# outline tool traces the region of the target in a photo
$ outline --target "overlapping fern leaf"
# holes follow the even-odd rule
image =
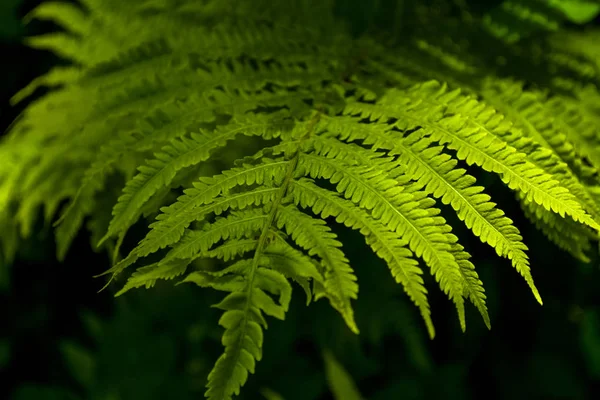
[[[467,51],[450,43],[433,44],[427,31],[415,30],[407,43],[383,45],[367,37],[357,41],[334,16],[333,1],[309,0],[248,2],[172,0],[150,1],[82,0],[82,8],[66,3],[49,2],[36,9],[29,17],[54,20],[66,31],[30,39],[33,46],[52,50],[73,62],[37,79],[14,98],[18,102],[45,85],[55,88],[28,106],[0,145],[0,222],[26,236],[32,231],[39,206],[44,206],[46,222],[55,222],[59,257],[64,257],[73,238],[88,218],[94,239],[113,254],[113,265],[106,273],[114,278],[135,265],[119,295],[137,287],[152,287],[157,280],[175,279],[228,293],[216,307],[224,311],[221,321],[225,351],[209,376],[206,397],[216,400],[236,396],[261,357],[266,317],[284,318],[292,295],[292,282],[298,283],[310,301],[326,298],[354,333],[360,332],[352,310],[360,289],[352,266],[328,218],[359,232],[421,314],[430,338],[436,335],[423,275],[427,269],[456,308],[461,329],[466,329],[465,301],[472,302],[490,327],[484,288],[472,259],[441,212],[448,205],[472,233],[510,263],[525,280],[537,301],[542,302],[520,230],[477,180],[478,169],[497,175],[519,200],[527,217],[555,243],[586,262],[600,227],[600,131],[600,119],[589,103],[598,92],[588,76],[575,84],[587,87],[586,100],[569,97],[572,92],[525,89],[519,78],[505,79],[503,70],[477,51],[479,36]],[[121,252],[126,237],[147,225],[148,230],[134,248]],[[465,32],[486,32],[486,20],[469,17]],[[14,252],[14,236],[3,235],[2,256],[8,260]],[[562,84],[552,79],[547,88],[554,89]],[[508,58],[516,51],[505,43]],[[421,7],[411,11],[418,22]],[[488,34],[491,43],[502,42]]]

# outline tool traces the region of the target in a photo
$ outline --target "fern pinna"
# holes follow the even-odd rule
[[[58,2],[43,3],[27,17],[54,21],[65,30],[28,39],[31,46],[51,50],[71,62],[50,71],[15,96],[19,102],[44,85],[53,89],[29,104],[0,145],[0,219],[6,228],[1,247],[6,260],[15,252],[17,238],[31,234],[40,205],[48,223],[55,221],[58,253],[60,259],[86,220],[94,242],[113,253],[114,265],[107,271],[113,278],[132,265],[137,267],[118,294],[168,278],[226,292],[221,302],[224,352],[208,378],[208,399],[232,399],[261,358],[266,317],[285,318],[295,281],[305,292],[308,302],[326,297],[354,333],[360,332],[352,312],[360,287],[338,238],[325,221],[330,218],[360,233],[418,308],[431,338],[435,333],[422,274],[425,266],[455,305],[462,330],[466,329],[464,300],[472,302],[490,327],[485,292],[469,255],[439,210],[447,205],[482,242],[490,246],[522,275],[538,302],[543,302],[532,278],[526,246],[518,229],[469,172],[477,167],[496,175],[514,192],[526,215],[555,243],[585,262],[600,229],[600,180],[600,131],[594,102],[598,97],[593,55],[576,50],[576,33],[561,40],[532,28],[509,39],[490,28],[493,14],[471,13],[461,1],[459,13],[443,0],[425,14],[421,5],[395,7],[397,18],[408,22],[395,30],[399,40],[383,40],[371,29],[361,36],[349,34],[332,1],[316,0],[273,1],[81,0],[81,6]],[[138,220],[151,221],[147,235],[123,258],[119,255],[126,234]],[[448,12],[446,31],[454,40],[435,42],[437,13]],[[522,76],[515,75],[513,64],[527,64]],[[544,52],[534,52],[543,38]],[[490,57],[489,46],[499,51]]]

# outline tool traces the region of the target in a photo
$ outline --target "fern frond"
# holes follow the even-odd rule
[[[516,42],[533,33],[541,31],[554,31],[558,30],[561,22],[561,15],[548,2],[541,0],[522,1],[518,0],[505,0],[499,6],[495,8],[483,18],[483,23],[486,28],[496,36],[505,40],[510,43]]]
[[[434,81],[418,86],[407,92],[392,91],[376,105],[354,103],[347,108],[346,113],[356,114],[376,120],[382,118],[399,118],[395,125],[402,130],[414,129],[421,126],[433,140],[439,141],[451,150],[457,151],[457,158],[464,160],[470,165],[475,164],[488,171],[500,174],[501,178],[511,189],[523,191],[528,199],[562,216],[567,215],[598,230],[600,226],[583,209],[574,196],[548,175],[525,160],[526,155],[518,152],[502,139],[510,130],[511,124],[493,110],[468,97],[460,96],[459,91],[448,92],[445,86]],[[422,106],[429,103],[437,112]]]
[[[178,171],[190,166],[206,161],[216,149],[225,145],[239,134],[262,136],[273,129],[271,119],[267,117],[252,117],[248,116],[235,121],[223,128],[211,133],[203,132],[196,134],[192,133],[190,137],[183,137],[175,139],[151,160],[147,161],[146,165],[139,167],[139,173],[123,188],[123,194],[119,199],[113,210],[113,217],[106,237],[123,234],[139,216],[140,210],[146,202],[162,187],[168,186],[175,177]]]
[[[162,214],[157,217],[156,223],[151,226],[153,234],[147,235],[148,243],[147,247],[160,249],[178,240],[186,227],[192,222],[211,212],[217,213],[239,203],[240,208],[253,204],[264,204],[263,200],[268,201],[270,193],[278,188],[269,186],[281,181],[284,172],[288,166],[289,161],[281,159],[277,160],[270,160],[265,158],[257,165],[247,164],[240,168],[234,168],[212,178],[202,178],[191,188],[186,190],[184,195],[179,197],[177,202],[163,210]],[[256,183],[262,186],[257,190],[230,195],[230,191],[239,185],[251,185]],[[155,235],[158,239],[157,246],[151,244]],[[221,194],[229,195],[219,198]]]
[[[273,160],[263,159],[261,163],[254,165],[248,164],[241,168],[234,168],[212,178],[202,178],[194,184],[194,188],[186,189],[184,195],[179,197],[177,201],[168,207],[163,208],[162,212],[150,226],[150,232],[130,254],[107,272],[117,274],[140,258],[147,256],[178,241],[183,235],[185,230],[193,221],[202,219],[212,213],[219,214],[230,209],[242,209],[251,205],[267,204],[275,199],[279,188],[272,186],[274,179],[280,183],[289,164],[288,160]],[[223,197],[218,197],[223,193],[227,193],[238,185],[250,185],[255,183],[262,184],[259,188],[245,192],[236,193]]]
[[[560,96],[554,96],[546,102],[546,105],[554,117],[554,121],[561,130],[573,144],[577,152],[586,157],[596,169],[600,169],[600,130],[598,129],[596,116],[589,112],[585,112],[585,108],[573,103],[567,98]]]
[[[513,43],[533,35],[548,32],[556,32],[564,22],[568,21],[578,24],[583,24],[593,19],[600,10],[600,5],[592,1],[566,0],[555,0],[551,1],[541,0],[505,0],[499,6],[495,7],[483,17],[483,25],[493,34],[509,43]]]
[[[65,29],[66,33],[51,33],[40,35],[27,39],[27,43],[34,48],[50,50],[81,65],[91,65],[95,59],[106,59],[112,57],[118,49],[118,43],[112,42],[107,35],[99,34],[103,30],[97,28],[106,24],[106,14],[100,14],[94,13],[92,17],[84,12],[81,8],[69,3],[56,1],[51,1],[40,4],[26,16],[26,22],[35,19],[52,21]],[[127,30],[120,28],[121,33]]]
[[[169,263],[163,263],[160,265],[157,263],[139,268],[129,277],[127,282],[122,289],[115,294],[115,296],[119,296],[134,288],[145,286],[148,289],[154,286],[158,279],[162,279],[166,280],[174,278],[185,273],[189,263],[181,260],[176,260]]]
[[[227,210],[234,209],[241,209],[253,205],[262,205],[272,203],[275,199],[279,190],[277,187],[262,187],[257,189],[232,195],[225,198],[218,198],[210,204],[191,209],[184,216],[180,216],[176,221],[168,221],[167,217],[161,217],[170,214],[164,208],[165,212],[157,217],[157,221],[149,226],[153,228],[137,247],[132,250],[128,256],[103,274],[104,275],[110,273],[114,275],[118,274],[141,258],[149,255],[176,242],[182,237],[187,226],[195,220],[202,219],[206,216],[212,213],[219,214]]]
[[[257,240],[253,239],[228,239],[221,245],[209,251],[206,255],[208,257],[221,259],[226,262],[232,260],[238,256],[255,250],[257,244]]]
[[[303,207],[308,207],[323,218],[334,216],[337,221],[353,229],[358,230],[364,235],[367,243],[379,257],[386,261],[398,283],[402,284],[404,289],[411,299],[419,308],[428,330],[430,337],[434,338],[435,332],[431,318],[431,314],[426,295],[427,291],[423,285],[422,271],[412,257],[412,252],[405,247],[407,243],[400,235],[393,230],[389,230],[385,225],[371,218],[369,213],[361,209],[356,208],[353,203],[319,187],[307,179],[301,179],[293,182],[289,192],[295,203]]]
[[[399,165],[402,172],[415,181],[428,193],[439,199],[445,204],[450,204],[457,214],[482,242],[487,243],[494,248],[499,255],[509,258],[517,270],[526,279],[536,298],[541,303],[541,299],[531,277],[528,258],[526,254],[527,249],[519,232],[510,219],[490,201],[490,197],[482,192],[483,188],[475,185],[475,178],[467,174],[465,170],[457,167],[457,161],[442,151],[442,146],[434,146],[434,141],[419,130],[404,137],[394,132],[388,124],[372,124],[361,126],[356,118],[346,118],[331,123],[328,130],[347,140],[362,140],[365,145],[371,145],[375,148],[388,150],[388,154],[399,156],[395,163],[388,162],[387,165]]]
[[[336,189],[357,204],[371,210],[372,217],[380,221],[406,239],[411,249],[418,257],[422,257],[431,268],[443,291],[450,296],[457,308],[461,325],[464,326],[464,308],[461,281],[458,265],[449,251],[451,244],[458,239],[450,233],[450,228],[441,217],[436,217],[437,209],[431,208],[431,204],[424,206],[418,202],[414,195],[403,190],[399,182],[389,177],[381,171],[367,165],[359,167],[345,164],[343,160],[335,160],[305,155],[302,159],[301,167],[305,167],[312,178],[326,178],[337,185]],[[338,142],[340,147],[345,144]]]
[[[457,163],[449,156],[441,153],[441,146],[433,147],[430,140],[421,138],[419,132],[415,132],[404,139],[393,151],[401,152],[400,160],[406,164],[409,176],[424,186],[427,192],[441,199],[443,203],[451,205],[457,212],[458,217],[465,222],[466,226],[485,243],[493,247],[499,255],[509,258],[519,273],[525,278],[537,300],[541,303],[541,298],[531,276],[528,258],[526,254],[527,248],[523,243],[523,239],[518,230],[509,218],[490,201],[491,197],[483,193],[483,187],[474,185],[476,179],[466,173],[464,169],[456,168]]]
[[[67,213],[63,214],[65,217],[61,220],[61,224],[55,229],[57,248],[57,258],[63,261],[71,244],[84,222],[85,217],[94,209],[95,203],[92,197],[87,193],[82,196],[83,200],[79,203],[81,205]]]
[[[597,173],[597,169],[588,165],[579,152],[575,149],[575,145],[568,137],[567,132],[572,132],[573,127],[568,124],[560,123],[561,117],[541,94],[530,91],[524,92],[520,84],[498,80],[492,81],[485,82],[484,93],[486,101],[490,101],[511,118],[516,127],[520,128],[532,141],[527,142],[523,140],[513,142],[514,147],[521,152],[528,154],[528,160],[539,167],[551,173],[554,178],[562,183],[582,204],[589,213],[597,219],[600,215],[600,209],[578,177],[588,179]]]
[[[80,6],[52,0],[34,10],[27,18],[55,22],[63,30],[27,39],[31,46],[50,50],[70,63],[36,79],[12,99],[16,103],[44,87],[51,90],[31,102],[0,141],[0,222],[6,232],[0,236],[2,262],[11,262],[18,238],[31,234],[42,208],[45,224],[51,223],[63,202],[69,202],[55,223],[58,255],[61,260],[85,221],[93,237],[113,253],[112,279],[131,265],[137,266],[117,295],[173,278],[227,293],[221,302],[224,352],[209,375],[206,396],[211,400],[229,400],[238,393],[261,358],[266,315],[283,320],[289,307],[293,280],[306,292],[307,304],[325,296],[352,332],[358,333],[353,307],[359,291],[358,266],[351,265],[331,220],[360,233],[367,245],[386,265],[394,279],[418,309],[430,338],[436,336],[422,270],[426,267],[457,309],[460,328],[466,329],[465,302],[473,303],[489,329],[487,297],[473,262],[439,208],[446,204],[478,239],[512,262],[541,304],[521,232],[465,165],[476,166],[499,177],[515,194],[526,215],[550,240],[585,262],[600,232],[600,73],[595,47],[582,49],[574,33],[562,42],[543,33],[579,18],[560,2],[508,0],[482,17],[461,1],[438,8],[398,2],[397,14],[411,17],[383,39],[377,36],[378,22],[348,31],[335,0],[129,0],[79,0]],[[150,225],[144,238],[119,262],[120,247],[132,226]]]
[[[56,1],[49,1],[41,4],[34,9],[25,17],[24,22],[28,22],[33,19],[44,20],[49,20],[57,24],[69,32],[83,36],[89,34],[92,27],[90,25],[90,21],[85,15],[82,9],[72,4]]]
[[[249,209],[237,212],[233,211],[228,217],[217,219],[213,224],[208,224],[200,230],[187,230],[181,238],[172,248],[166,256],[162,259],[160,263],[167,263],[172,260],[179,259],[193,259],[199,254],[206,254],[211,247],[221,240],[226,240],[230,238],[237,239],[245,237],[253,237],[255,232],[260,231],[265,222],[267,215],[260,209]]]
[[[280,229],[284,228],[297,245],[306,250],[309,256],[316,255],[322,260],[325,290],[332,306],[341,314],[349,328],[355,333],[359,333],[354,317],[351,301],[357,298],[358,292],[357,278],[340,248],[342,244],[336,240],[336,235],[330,231],[324,221],[310,217],[293,207],[288,206],[279,210],[276,221],[276,226]]]
[[[262,313],[278,318],[283,319],[288,307],[291,294],[291,287],[285,278],[277,272],[264,268],[257,268],[253,275],[245,283],[245,291],[235,291],[231,293],[220,303],[214,306],[225,311],[218,323],[226,329],[221,342],[225,347],[225,352],[217,361],[214,368],[209,375],[206,396],[209,399],[227,400],[238,394],[240,388],[247,380],[248,372],[254,373],[255,367],[255,361],[262,358],[263,331],[267,325]],[[276,304],[266,292],[280,296],[280,304]],[[273,290],[275,282],[278,290]]]
[[[452,251],[460,267],[461,274],[463,278],[464,296],[472,302],[481,314],[485,324],[488,329],[491,329],[491,323],[487,308],[485,291],[483,287],[483,284],[479,278],[474,265],[469,261],[470,256],[458,242],[453,247]]]
[[[585,262],[589,262],[589,258],[586,254],[591,248],[590,241],[596,239],[595,235],[585,227],[569,218],[561,218],[557,215],[537,206],[537,204],[529,202],[521,196],[518,196],[525,214],[546,237],[561,248],[571,254],[574,258],[579,259]]]
[[[30,96],[40,87],[46,87],[50,88],[59,87],[63,85],[72,84],[80,78],[81,72],[78,68],[70,66],[66,67],[55,67],[45,74],[36,78],[25,87],[17,92],[10,100],[11,104],[14,105],[18,104],[26,98]]]
[[[264,253],[264,257],[268,259],[272,269],[276,270],[288,279],[292,279],[300,285],[305,292],[307,299],[308,306],[313,298],[313,294],[310,287],[310,280],[315,283],[325,287],[324,278],[321,272],[319,271],[320,267],[317,261],[295,249],[286,242],[282,240],[278,240],[267,247]]]
[[[265,268],[260,268],[261,259],[264,252],[268,246],[267,239],[283,203],[284,197],[289,187],[297,161],[297,154],[287,167],[275,200],[271,205],[261,231],[254,257],[243,270],[247,278],[243,291],[237,291],[230,294],[216,307],[226,310],[220,322],[226,329],[222,342],[225,347],[225,352],[219,359],[209,375],[206,396],[210,399],[231,399],[232,394],[238,394],[240,386],[244,384],[247,378],[247,371],[254,372],[254,360],[260,358],[261,354],[262,338],[256,335],[252,336],[249,327],[255,326],[260,334],[260,321],[266,329],[266,323],[260,311],[283,320],[291,299],[291,286],[285,277],[279,273]],[[279,306],[265,291],[279,296]],[[253,343],[249,346],[246,339],[250,339]]]
[[[183,237],[161,261],[145,267],[138,268],[129,279],[127,283],[116,295],[120,295],[133,288],[144,286],[148,288],[152,287],[157,279],[171,279],[184,273],[190,262],[199,257],[218,257],[227,261],[240,254],[256,250],[258,242],[256,239],[238,239],[244,236],[254,237],[256,232],[261,230],[268,216],[260,209],[235,212],[225,218],[218,218],[216,222],[206,225],[201,231],[187,230]],[[308,279],[313,279],[321,282],[322,278],[314,264],[301,253],[292,248],[285,241],[266,247],[263,257],[270,262],[271,268],[280,272],[287,278],[291,278],[300,283],[307,292],[308,300],[312,297],[308,283]],[[211,249],[217,242],[224,240],[223,244]]]

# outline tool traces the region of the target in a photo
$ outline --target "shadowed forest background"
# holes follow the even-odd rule
[[[362,327],[360,336],[354,336],[324,300],[304,307],[302,296],[296,296],[284,322],[273,320],[265,334],[264,357],[243,389],[240,399],[260,399],[263,388],[270,388],[288,400],[331,400],[321,352],[330,350],[350,374],[366,399],[380,400],[387,399],[596,399],[600,396],[600,265],[597,255],[590,264],[582,264],[552,244],[526,220],[514,197],[496,177],[479,174],[479,180],[519,227],[529,247],[533,276],[545,302],[540,307],[518,275],[512,271],[507,261],[496,257],[492,249],[483,245],[452,214],[446,215],[474,260],[486,289],[493,330],[488,331],[474,309],[468,309],[466,334],[462,334],[451,303],[433,284],[429,293],[438,335],[430,341],[417,311],[377,257],[370,252],[359,233],[336,229],[359,279],[362,293],[377,291],[387,294],[387,304],[370,304],[367,295],[355,302],[357,324]],[[202,399],[208,373],[221,351],[218,309],[210,308],[219,298],[196,287],[159,282],[153,290],[134,290],[115,300],[116,287],[97,293],[104,281],[91,277],[105,271],[111,262],[106,254],[93,252],[86,231],[81,231],[63,264],[56,262],[52,229],[40,220],[34,238],[25,243],[11,269],[0,268],[0,378],[0,399],[26,400],[31,399]],[[0,0],[0,132],[4,132],[25,105],[9,106],[9,97],[60,60],[48,53],[27,48],[22,42],[25,36],[57,29],[51,24],[37,22],[22,26],[20,19],[38,4],[39,0]],[[369,3],[351,0],[341,12],[358,28],[369,21]]]

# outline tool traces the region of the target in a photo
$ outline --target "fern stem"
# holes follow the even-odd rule
[[[251,288],[253,283],[256,271],[258,267],[258,262],[266,245],[270,230],[274,223],[278,208],[282,203],[287,192],[299,161],[300,151],[297,151],[288,165],[285,177],[280,188],[280,190],[275,200],[272,205],[266,222],[263,227],[253,259],[252,267],[249,275],[248,288]],[[307,134],[302,137],[301,141],[310,138],[319,119],[319,113],[315,113],[315,115],[310,122],[307,130]],[[251,302],[251,293],[248,294],[244,312],[247,312]],[[301,148],[300,144],[297,148]]]
[[[253,258],[246,288],[247,294],[244,306],[244,313],[245,317],[240,327],[241,334],[238,340],[238,347],[242,347],[243,341],[246,336],[246,332],[249,320],[250,310],[252,303],[252,290],[260,259],[268,243],[268,239],[277,214],[277,211],[282,203],[292,180],[299,161],[300,151],[298,150],[294,155],[287,168],[285,177],[275,200],[272,204],[267,219],[264,224]],[[311,136],[319,119],[318,111],[309,123],[306,135],[303,135],[301,140],[306,140]],[[236,365],[239,360],[235,360]],[[301,145],[297,147],[300,149]]]

